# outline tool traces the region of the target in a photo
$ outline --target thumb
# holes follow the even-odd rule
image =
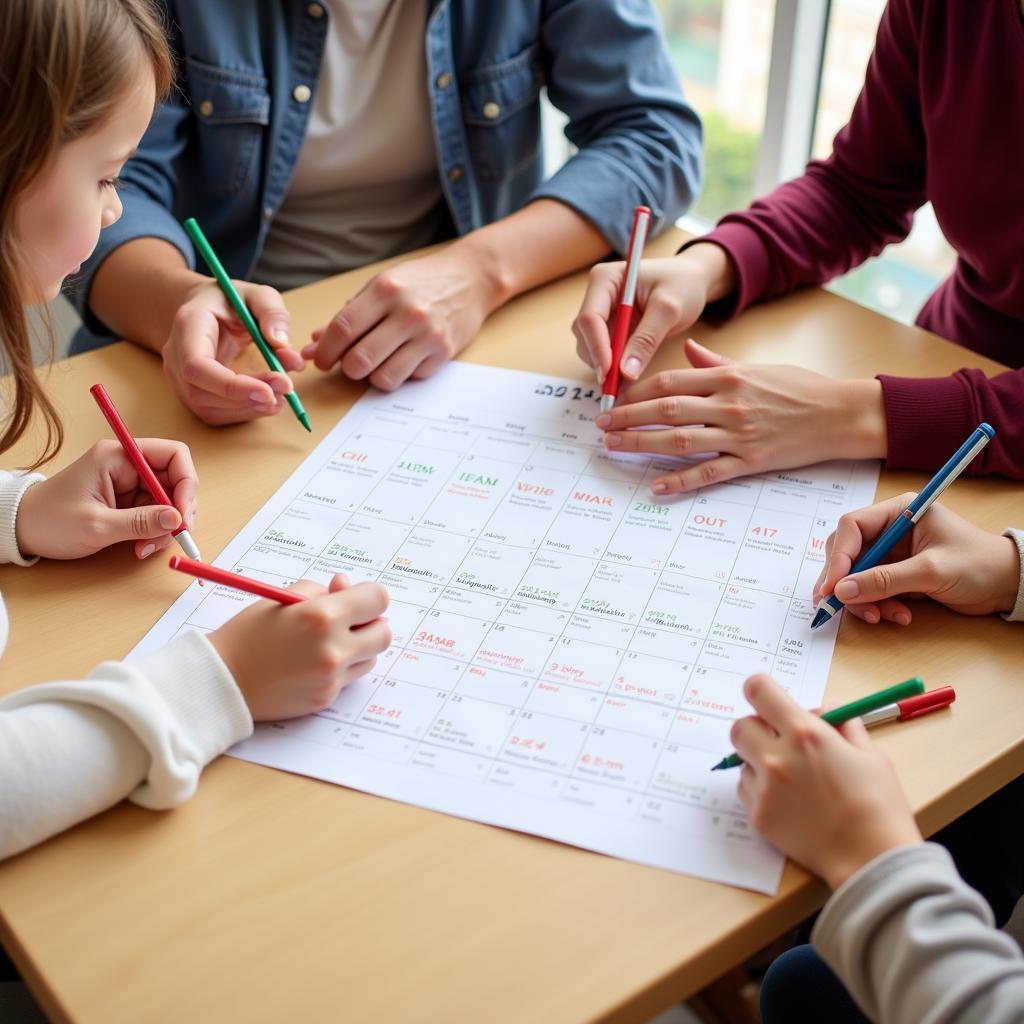
[[[692,338],[686,338],[684,345],[684,353],[693,368],[711,368],[719,366],[729,365],[732,361],[726,357],[707,348]]]
[[[177,509],[166,505],[148,505],[123,509],[107,509],[103,517],[102,534],[105,545],[127,541],[162,538],[166,536],[182,524],[182,518]]]
[[[620,365],[623,376],[632,381],[640,377],[666,337],[685,325],[679,322],[679,305],[655,288],[646,303],[640,319],[625,345]]]
[[[299,370],[305,365],[304,360],[300,354],[291,348],[291,318],[280,293],[271,287],[249,284],[245,291],[245,300],[265,339],[274,350],[285,370]],[[282,380],[274,390],[282,394],[292,389],[290,381]]]
[[[868,730],[860,718],[856,718],[839,725],[838,730],[843,737],[854,746],[860,749],[866,749],[872,746]]]
[[[888,598],[910,593],[929,594],[935,587],[934,571],[927,566],[921,554],[902,561],[884,564],[845,577],[837,582],[834,590],[835,596],[846,604],[875,603]]]

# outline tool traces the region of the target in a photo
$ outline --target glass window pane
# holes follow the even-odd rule
[[[956,256],[942,235],[930,203],[916,214],[912,231],[905,241],[888,247],[881,256],[850,272],[830,286],[836,292],[904,322],[912,322],[921,306],[938,283],[950,273]],[[886,0],[832,0],[812,156],[825,157],[831,152],[832,140],[848,119],[861,88],[878,26]]]
[[[700,114],[705,125],[706,169],[705,187],[691,215],[710,223],[728,211],[746,206],[752,198],[752,184],[765,111],[775,0],[657,0],[672,56],[690,102]]]

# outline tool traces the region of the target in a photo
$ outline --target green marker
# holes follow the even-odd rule
[[[832,726],[838,726],[848,721],[862,716],[878,708],[924,693],[924,685],[920,677],[914,677],[875,693],[822,713],[821,719]],[[737,767],[744,763],[742,758],[736,753],[731,753],[711,769],[712,771]]]
[[[285,371],[272,347],[265,340],[260,329],[247,306],[231,281],[219,259],[195,219],[190,217],[184,223],[184,228],[196,246],[203,259],[220,286],[271,370],[282,373]],[[294,389],[283,397],[291,407],[296,417],[306,430],[312,432],[309,417]]]

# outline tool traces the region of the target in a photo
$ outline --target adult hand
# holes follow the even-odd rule
[[[834,458],[872,458],[886,455],[886,426],[881,386],[877,380],[835,380],[796,366],[735,364],[688,338],[684,349],[693,369],[664,371],[629,387],[613,410],[597,417],[596,424],[606,432],[605,445],[609,450],[680,456],[712,456],[678,471],[663,474],[652,482],[655,494],[679,493],[740,476],[806,465]]]
[[[327,589],[307,581],[297,582],[293,588],[311,599],[288,607],[269,601],[255,602],[209,636],[233,675],[255,721],[292,718],[317,712],[333,703],[341,689],[373,668],[377,656],[391,644],[391,628],[381,617],[388,604],[388,593],[380,584],[368,582],[349,587],[345,577],[338,574]]]
[[[171,532],[183,523],[190,529],[195,519],[198,480],[188,447],[177,441],[144,438],[136,441],[174,505],[156,505],[118,442],[111,440],[99,441],[83,456],[52,477],[26,489],[17,515],[16,534],[19,549],[24,556],[66,559],[85,557],[118,542],[133,541],[137,557],[145,558],[172,543]]]
[[[454,245],[425,257],[411,259],[378,274],[339,310],[329,324],[313,332],[313,341],[303,349],[301,354],[325,372],[337,363],[351,380],[367,379],[376,387],[390,392],[410,378],[427,378],[462,350],[474,339],[486,317],[504,300],[481,264],[473,260],[469,249]]]
[[[983,531],[940,504],[935,503],[887,557],[886,563],[850,576],[852,565],[864,550],[902,513],[916,494],[910,492],[843,516],[826,543],[826,564],[814,588],[813,603],[836,593],[851,613],[872,624],[883,619],[903,625],[911,623],[912,611],[902,598],[909,596],[929,597],[960,613],[974,615],[1011,611],[1015,605],[1020,577],[1019,552],[1014,540]]]
[[[825,880],[835,890],[862,867],[889,849],[921,842],[921,836],[891,763],[872,743],[863,724],[855,719],[836,729],[796,704],[783,688],[766,675],[748,678],[743,691],[759,716],[737,720],[730,734],[735,749],[744,759],[737,793],[755,827],[775,846]]]
[[[285,404],[282,396],[294,389],[288,374],[269,371],[238,373],[228,366],[252,340],[216,282],[205,279],[190,291],[175,315],[169,337],[162,350],[164,370],[182,401],[209,425],[230,424],[276,414]],[[235,286],[251,311],[267,342],[275,351],[285,370],[298,371],[305,366],[303,358],[290,347],[290,317],[280,294],[272,288],[235,280]]]
[[[639,275],[630,334],[623,352],[619,370],[627,381],[638,379],[664,340],[690,327],[698,319],[707,303],[728,294],[735,286],[735,277],[731,262],[723,249],[716,244],[697,244],[670,258],[643,260]],[[573,325],[579,357],[596,371],[599,383],[603,383],[611,364],[611,330],[616,316],[626,263],[598,264],[592,269],[582,307]]]

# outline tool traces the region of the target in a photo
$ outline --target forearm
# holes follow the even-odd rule
[[[181,251],[163,239],[146,237],[131,240],[113,251],[94,274],[87,303],[92,313],[118,335],[159,353],[167,340],[175,314],[187,299],[194,288],[209,280],[188,268]]]
[[[865,867],[834,894],[816,923],[811,941],[870,1017],[894,1024],[1008,1024],[1019,1019],[1019,1011],[1024,1002],[1024,961],[1016,944],[992,926],[990,911],[982,899],[959,878],[948,852],[930,843],[891,851]]]
[[[464,254],[480,267],[488,284],[492,311],[516,296],[571,272],[591,265],[610,251],[610,245],[593,225],[570,207],[555,200],[538,199],[510,216],[470,233],[452,244],[451,252]]]

